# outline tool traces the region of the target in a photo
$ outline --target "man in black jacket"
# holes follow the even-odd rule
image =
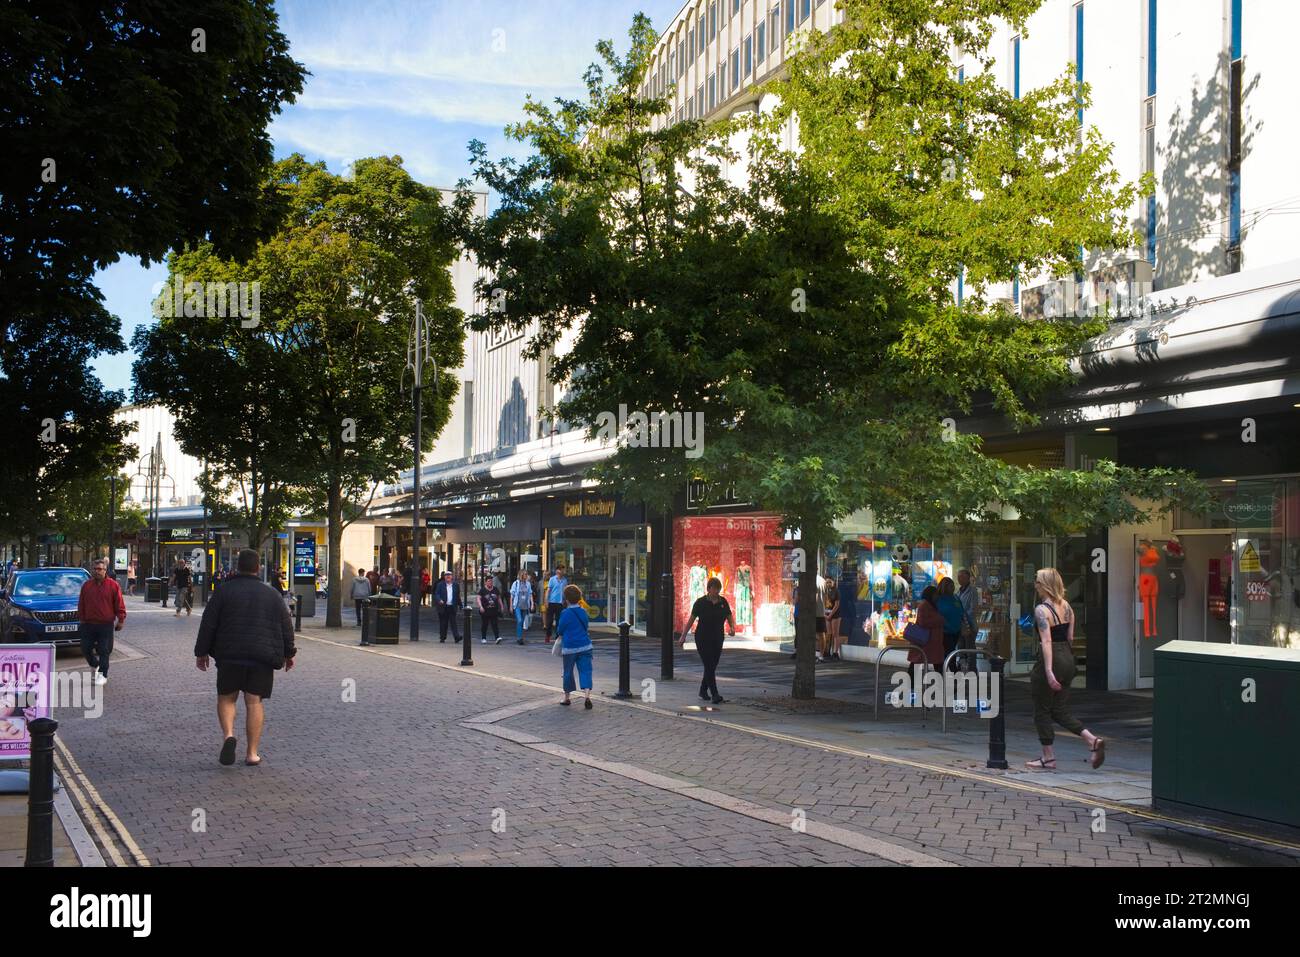
[[[207,672],[210,656],[217,660],[218,717],[224,740],[219,759],[222,765],[234,764],[237,741],[233,733],[238,695],[244,693],[248,739],[245,763],[253,767],[261,763],[258,747],[264,723],[263,700],[271,696],[274,670],[292,670],[296,653],[292,620],[284,600],[270,587],[259,580],[259,554],[250,548],[239,551],[236,575],[227,579],[211,598],[202,616],[195,648],[197,669]]]

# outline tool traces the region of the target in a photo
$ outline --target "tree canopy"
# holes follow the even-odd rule
[[[583,99],[526,104],[527,119],[507,132],[532,150],[525,161],[489,158],[480,143],[472,146],[476,172],[501,198],[497,209],[468,239],[491,278],[483,284],[484,300],[506,305],[475,317],[476,326],[536,327],[533,352],[554,346],[567,331],[573,346],[553,362],[551,375],[568,389],[557,411],[595,434],[598,417],[624,406],[649,413],[703,414],[704,442],[701,456],[625,442],[595,473],[626,494],[663,506],[696,477],[783,516],[810,555],[832,538],[836,521],[863,507],[900,530],[930,537],[948,524],[993,518],[1009,506],[1049,530],[1134,521],[1152,499],[1162,509],[1200,490],[1190,476],[1104,464],[1091,473],[1023,469],[980,454],[980,440],[951,427],[958,416],[987,399],[1019,425],[1033,422],[1035,404],[1068,379],[1068,358],[1101,323],[1024,319],[986,294],[991,283],[1018,275],[1078,268],[1079,247],[1121,247],[1130,241],[1123,219],[1139,188],[1118,182],[1106,144],[1075,126],[1076,97],[1088,94],[1063,80],[1016,100],[983,75],[959,83],[949,52],[951,42],[978,48],[998,15],[1023,20],[1035,2],[846,0],[847,25],[811,39],[770,88],[781,106],[769,113],[712,124],[667,123],[668,101],[640,97],[655,36],[646,17],[636,17],[625,57],[603,42]],[[812,695],[812,558],[801,583],[795,696]],[[802,150],[786,150],[781,128],[795,113]],[[964,267],[972,292],[957,303],[948,286]]]

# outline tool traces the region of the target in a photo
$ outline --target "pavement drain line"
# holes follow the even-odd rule
[[[106,863],[98,848],[69,797],[69,788],[65,786],[55,791],[54,808],[82,867],[105,867]]]
[[[765,823],[803,833],[821,840],[905,866],[954,867],[952,862],[856,832],[820,822],[805,820],[794,826],[791,812],[767,807],[720,792],[622,762],[609,761],[545,740],[527,732],[496,726],[495,722],[555,704],[553,697],[500,709],[465,720],[461,726],[506,740],[525,747],[693,800]]]
[[[124,825],[100,795],[78,764],[62,739],[56,738],[57,755],[61,768],[61,778],[81,808],[85,820],[89,823],[116,866],[127,866],[127,862],[119,851],[112,837],[108,834],[100,820],[100,813],[108,823],[120,843],[125,846],[133,859],[130,863],[139,866],[150,866],[151,862],[143,853]]]
[[[853,749],[784,733],[765,730],[710,717],[690,715],[691,720],[701,721],[749,734],[793,744],[938,774],[947,775],[991,786],[1005,788],[1123,814],[1180,829],[1205,832],[1235,841],[1300,852],[1300,843],[1265,837],[1218,825],[1186,820],[1113,800],[1092,797],[1061,789],[1012,781],[1002,777]],[[347,649],[409,661],[464,675],[496,680],[555,692],[555,687],[540,682],[461,667],[403,654],[301,634],[304,639]],[[682,718],[688,716],[638,702],[605,697],[607,703],[637,709],[666,718]]]

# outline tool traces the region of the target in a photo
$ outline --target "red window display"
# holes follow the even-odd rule
[[[792,576],[788,572],[792,543],[786,541],[779,517],[767,515],[741,515],[724,517],[677,518],[674,524],[675,633],[682,632],[694,602],[705,594],[707,580],[713,576],[722,581],[722,593],[732,607],[739,636],[778,639],[793,636]]]

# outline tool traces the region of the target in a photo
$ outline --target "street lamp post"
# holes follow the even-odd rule
[[[203,576],[201,584],[201,604],[206,605],[210,584],[210,579],[212,572],[209,561],[209,535],[207,497],[207,489],[208,479],[206,458],[203,462],[204,483],[202,496],[203,516],[203,554],[202,558]]]
[[[438,370],[430,352],[429,327],[422,310],[422,305],[417,299],[408,342],[407,360],[403,375],[409,370],[412,374],[412,392],[414,416],[413,456],[412,557],[408,572],[408,590],[412,597],[410,605],[410,641],[419,641],[419,603],[421,583],[418,579],[420,572],[419,547],[421,535],[420,505],[422,441],[422,395],[424,366],[433,361],[435,394],[438,390]],[[413,572],[418,581],[410,581]]]
[[[107,544],[109,565],[108,564],[109,574],[116,580],[116,568],[114,543],[115,525],[116,489],[117,475],[113,473],[110,477],[110,496],[109,523]]]
[[[131,484],[134,489],[138,479],[143,488],[143,497],[150,505],[150,523],[152,527],[152,542],[151,573],[153,577],[158,577],[159,566],[160,508],[161,486],[164,481],[171,482],[173,499],[175,499],[175,480],[167,472],[161,453],[161,433],[157,437],[154,450],[146,455],[131,480]]]

